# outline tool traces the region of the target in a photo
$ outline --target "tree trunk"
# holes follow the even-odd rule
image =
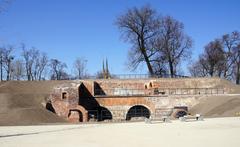
[[[174,77],[174,73],[173,64],[171,61],[169,61],[169,65],[171,78],[173,78]]]
[[[139,45],[142,53],[144,57],[144,59],[147,65],[148,69],[150,75],[153,76],[154,74],[152,67],[150,63],[149,58],[147,55],[145,45],[144,40],[141,36],[140,38],[142,39],[138,42],[140,42]]]
[[[148,56],[147,58],[144,54],[145,61],[147,65],[148,69],[149,72],[151,76],[155,74],[154,73],[152,67],[148,58]]]
[[[8,67],[7,74],[7,81],[11,80],[10,79],[10,70],[11,66],[10,65],[10,61],[7,66],[8,66],[7,69]]]
[[[31,81],[31,78],[30,73],[28,67],[27,68],[27,77],[28,81]]]
[[[238,84],[239,86],[240,82],[240,73],[239,69],[240,71],[240,67],[239,63],[237,63],[237,67],[236,80],[236,84]]]

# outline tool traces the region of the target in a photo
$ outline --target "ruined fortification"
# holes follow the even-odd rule
[[[232,88],[223,83],[229,82],[218,78],[180,78],[176,79],[164,78],[150,78],[148,79],[107,79],[85,80],[77,80],[55,86],[49,98],[48,104],[48,109],[55,112],[59,116],[71,122],[101,121],[103,120],[120,121],[125,120],[149,118],[158,119],[164,116],[178,117],[188,113],[188,109],[197,104],[202,97],[206,97],[212,95],[225,95],[232,92]]]

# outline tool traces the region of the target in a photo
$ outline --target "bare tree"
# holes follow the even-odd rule
[[[168,69],[171,77],[175,76],[180,62],[190,57],[191,53],[190,49],[192,46],[192,42],[191,38],[184,33],[184,25],[180,22],[176,20],[169,16],[164,17],[160,17],[150,6],[145,6],[139,9],[137,8],[130,9],[123,15],[117,18],[117,24],[123,35],[126,41],[130,42],[132,44],[132,48],[129,52],[129,57],[131,68],[132,66],[134,70],[140,63],[145,62],[147,65],[149,73],[152,74],[166,75]]]
[[[73,66],[75,74],[77,79],[79,79],[83,78],[86,74],[86,62],[88,61],[83,58],[77,58],[74,62]]]
[[[231,32],[233,33],[223,35],[222,37],[211,42],[207,45],[206,44],[204,52],[201,56],[200,54],[198,61],[195,62],[189,69],[189,70],[192,75],[203,76],[216,76],[232,80],[236,79],[236,83],[239,83],[240,79],[240,33],[237,31]]]
[[[223,77],[229,79],[231,79],[233,75],[234,71],[234,64],[235,64],[238,57],[239,56],[238,51],[238,46],[240,43],[240,33],[237,31],[235,31],[230,34],[226,34],[221,37],[225,53],[225,61],[223,65]]]
[[[235,79],[236,79],[236,84],[240,84],[240,43],[239,43],[236,48],[237,52],[236,51],[237,57],[236,59],[233,67]]]
[[[204,68],[205,64],[204,66],[205,63],[204,62],[196,61],[197,62],[193,62],[188,68],[191,75],[191,76],[196,77],[204,77],[208,75],[208,73],[206,69]]]
[[[51,79],[55,80],[59,80],[66,79],[68,76],[68,74],[63,70],[68,67],[67,66],[67,65],[56,59],[51,59],[50,63],[51,71],[52,69],[52,74]]]
[[[154,60],[158,62],[159,59],[164,60],[167,62],[170,75],[173,77],[176,75],[177,71],[177,67],[181,61],[182,61],[189,58],[191,54],[190,50],[192,46],[192,42],[191,38],[184,33],[184,27],[183,23],[180,22],[169,16],[167,16],[163,18],[161,22],[160,35],[157,41],[156,46],[157,49],[161,54],[156,55]]]
[[[4,48],[3,49],[3,55],[2,53],[3,57],[3,66],[6,72],[6,79],[7,81],[11,80],[12,67],[11,69],[12,62],[14,58],[14,56],[12,54],[13,50],[13,46],[9,46]]]
[[[3,58],[3,53],[4,49],[2,46],[0,49],[0,70],[1,78],[0,78],[2,82],[3,80],[3,61],[4,63]]]
[[[22,55],[24,59],[25,63],[26,74],[28,82],[29,81],[34,80],[34,72],[33,74],[34,70],[33,72],[34,65],[36,61],[38,56],[39,56],[39,51],[34,48],[28,49],[26,48],[25,44],[22,44]]]
[[[43,72],[46,68],[48,64],[48,57],[46,53],[42,53],[38,50],[34,48],[27,50],[24,45],[22,46],[23,50],[23,55],[25,62],[25,66],[27,74],[27,79],[30,80],[41,80],[43,78],[42,75]]]
[[[225,55],[225,61],[223,65],[222,66],[224,70],[224,74],[223,77],[232,80],[236,79],[236,84],[239,84],[240,80],[240,32],[236,31],[231,32],[233,33],[223,35],[222,38],[222,42],[224,47]]]
[[[139,64],[140,63],[145,62],[147,66],[148,70],[150,74],[154,74],[154,72],[151,64],[150,59],[153,55],[155,52],[152,47],[152,43],[158,35],[160,24],[159,17],[155,10],[154,10],[149,6],[145,6],[140,8],[133,7],[135,8],[130,9],[124,14],[118,17],[116,23],[119,28],[122,32],[124,39],[132,44],[132,47],[129,53],[130,64],[131,68],[136,69]]]
[[[192,74],[194,74],[193,69],[196,68],[199,73],[200,71],[199,75],[206,76],[212,76],[210,77],[216,76],[221,77],[223,73],[225,66],[224,68],[225,58],[225,54],[221,40],[216,39],[205,46],[204,53],[199,56],[199,60],[189,68],[192,69]]]
[[[24,67],[24,62],[21,60],[15,60],[13,63],[12,68],[13,74],[12,75],[14,80],[18,80],[18,81],[22,79],[25,75],[24,76],[25,72]]]
[[[34,62],[33,70],[33,74],[34,80],[42,80],[43,77],[42,76],[43,71],[47,69],[46,68],[48,64],[48,57],[46,53],[38,53]]]
[[[166,62],[165,57],[159,54],[156,54],[154,61],[152,64],[154,72],[154,74],[158,75],[159,77],[163,77],[168,76],[168,68]]]

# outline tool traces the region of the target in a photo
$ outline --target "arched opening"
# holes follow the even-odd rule
[[[99,106],[101,107],[98,107],[97,111],[98,109],[98,121],[111,120],[112,118],[112,114],[111,113],[107,108],[103,107]]]
[[[88,118],[90,119],[94,119],[98,121],[111,120],[112,118],[112,114],[107,108],[99,106],[99,107],[94,108],[96,109],[90,110],[88,112]]]
[[[182,117],[188,114],[187,113],[187,112],[183,110],[180,110],[176,112],[174,117],[177,118]]]
[[[49,102],[46,104],[46,108],[49,112],[50,111],[54,113],[56,113],[55,110],[52,105],[51,102]]]
[[[69,110],[68,117],[68,119],[72,122],[83,122],[83,115],[81,111],[77,109],[71,109],[73,110]]]
[[[147,89],[147,85],[143,86],[146,88],[144,89]]]
[[[149,83],[149,88],[152,88],[152,82]]]
[[[62,92],[62,97],[63,101],[65,99],[67,99],[67,92]]]
[[[136,106],[131,107],[128,112],[126,118],[126,120],[132,120],[130,119],[141,120],[147,118],[151,117],[150,116],[150,112],[149,109],[144,106],[140,105],[136,105]]]

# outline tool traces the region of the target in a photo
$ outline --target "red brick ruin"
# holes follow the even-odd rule
[[[82,80],[78,80],[56,86],[50,96],[48,106],[50,110],[54,112],[59,116],[71,122],[103,121],[121,121],[147,118],[158,119],[164,116],[179,117],[188,113],[188,109],[197,104],[199,99],[200,98],[207,95],[227,94],[231,89],[226,88],[221,83],[221,79],[215,78],[193,78],[171,79],[155,79],[116,79]]]

